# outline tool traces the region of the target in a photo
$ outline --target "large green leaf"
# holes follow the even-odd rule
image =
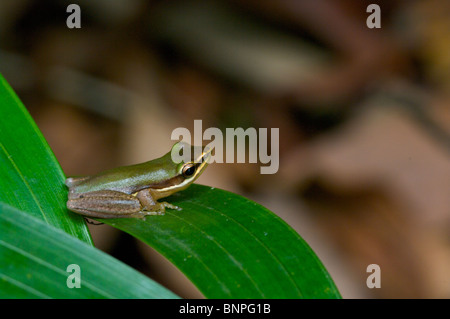
[[[137,219],[123,219],[101,220],[138,238],[150,245],[174,264],[188,277],[207,298],[341,298],[339,293],[328,273],[318,258],[303,239],[295,231],[276,215],[260,205],[243,197],[229,192],[200,185],[193,185],[188,189],[169,197],[170,202],[183,207],[182,211],[167,210],[164,216],[148,216],[145,221]]]
[[[20,100],[2,76],[0,74],[0,202],[6,203],[30,214],[88,243],[93,244],[87,227],[82,217],[74,214],[69,214],[65,205],[67,198],[67,190],[64,184],[65,176],[43,136]]]
[[[0,202],[0,298],[178,298],[175,294],[119,261],[58,229],[53,227],[26,213]],[[67,271],[67,267],[73,264],[79,265],[81,288],[68,288],[67,283],[68,277],[73,273]]]

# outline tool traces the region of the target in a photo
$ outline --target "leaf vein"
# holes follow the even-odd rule
[[[254,286],[264,299],[265,294],[261,290],[257,284],[244,268],[242,266],[227,249],[220,244],[217,240],[211,239],[210,240],[212,241],[222,250],[228,255],[233,262],[245,275],[253,284]],[[198,230],[202,233],[209,238],[211,237],[203,230],[193,224],[187,220],[175,214],[169,212],[167,213],[177,218],[182,220],[189,225],[194,228]]]
[[[284,265],[275,254],[273,254],[272,250],[266,245],[257,237],[246,227],[235,219],[228,215],[227,215],[213,207],[208,208],[217,213],[218,213],[226,218],[228,218],[238,225],[240,227],[252,237],[268,252],[270,256],[276,260],[276,261],[281,267],[287,276],[298,292],[301,297],[303,295],[300,288],[289,272],[287,270]],[[200,207],[205,207],[202,203],[196,202],[195,205],[202,206]]]
[[[8,159],[11,163],[21,179],[30,193],[33,199],[37,205],[42,215],[45,222],[48,223],[48,221],[44,212],[38,200],[31,187],[28,183],[26,179],[16,164],[12,159],[12,157],[1,142],[0,141],[0,146],[3,151]]]

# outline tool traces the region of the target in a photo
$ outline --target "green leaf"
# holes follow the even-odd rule
[[[75,238],[13,207],[0,203],[0,298],[178,298],[175,294],[121,262]],[[80,288],[68,288],[67,281],[73,270],[68,272],[67,267],[73,264],[80,266]]]
[[[101,220],[138,238],[157,250],[183,272],[207,298],[341,298],[330,276],[318,258],[303,239],[281,219],[261,205],[233,193],[200,185],[193,185],[188,189],[168,197],[172,203],[181,207],[182,211],[167,210],[164,216],[147,216],[146,220],[134,219],[105,219]]]
[[[4,78],[0,74],[0,202],[6,203],[30,214],[92,245],[92,240],[88,229],[82,217],[68,212],[65,205],[67,198],[67,190],[64,184],[65,176],[46,141],[22,103]]]

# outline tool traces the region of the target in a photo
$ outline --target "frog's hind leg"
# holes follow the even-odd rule
[[[140,216],[139,212],[141,211],[142,207],[139,201],[135,196],[116,191],[105,190],[103,191],[96,191],[85,193],[81,193],[69,198],[67,202],[67,208],[72,211],[89,217],[106,218],[115,218],[136,217]]]

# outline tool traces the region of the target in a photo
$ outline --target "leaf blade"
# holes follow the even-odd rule
[[[277,216],[258,204],[232,193],[199,185],[193,185],[188,189],[169,198],[175,205],[183,207],[183,211],[177,212],[168,210],[164,216],[150,216],[144,221],[136,219],[107,219],[102,221],[126,232],[145,242],[158,251],[182,271],[207,298],[341,298],[330,276],[318,258],[303,239],[290,227]]]
[[[175,294],[143,275],[119,261],[79,240],[11,206],[0,202],[0,231],[2,235],[0,241],[0,298],[179,298]],[[66,270],[69,264],[77,264],[81,270],[81,288],[67,288],[67,277],[72,274]]]
[[[20,100],[0,73],[0,201],[27,212],[32,215],[43,220],[48,224],[64,230],[68,233],[92,245],[92,239],[83,218],[74,214],[69,214],[65,206],[67,198],[67,190],[64,185],[65,176],[55,157],[42,134]]]

